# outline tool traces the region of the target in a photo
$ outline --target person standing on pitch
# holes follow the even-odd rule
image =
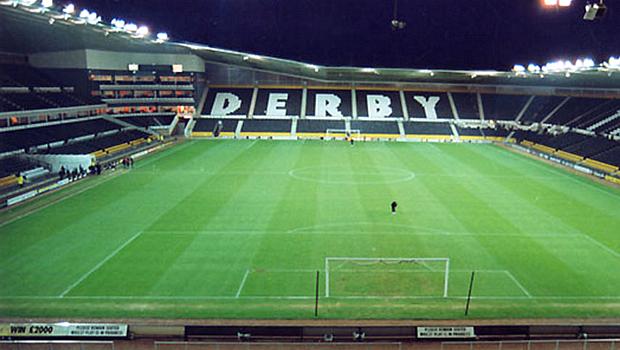
[[[395,215],[396,214],[396,210],[398,205],[396,201],[393,201],[391,204],[391,209],[392,215]]]

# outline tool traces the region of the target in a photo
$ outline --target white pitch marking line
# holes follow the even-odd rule
[[[516,278],[509,270],[504,270],[506,274],[521,290],[528,298],[532,298],[532,296],[528,291]]]
[[[617,257],[620,257],[620,253],[614,250],[602,243],[597,240],[586,234],[582,234],[584,238],[585,238],[602,249],[613,255]]]
[[[56,296],[0,296],[0,300],[58,300],[62,299],[67,300],[232,300],[237,299],[233,296],[68,296],[64,297]],[[472,296],[471,299],[486,300],[558,300],[562,301],[577,300],[620,300],[620,296],[585,296],[534,296],[530,297],[524,296]],[[450,296],[446,298],[439,296],[391,296],[330,296],[334,299],[353,299],[351,300],[376,299],[394,300],[409,299],[458,300],[462,300],[467,299],[467,296]],[[315,296],[242,296],[238,299],[257,300],[313,300]]]
[[[35,209],[31,211],[29,211],[24,214],[18,216],[0,224],[0,228],[23,218],[33,214],[53,205],[61,202],[65,200],[73,197],[98,186],[115,178],[116,174],[112,174],[107,178],[101,181],[81,189],[77,191],[66,196],[62,197]]]
[[[248,268],[245,272],[244,276],[237,291],[235,298],[239,298],[242,290],[245,284],[247,279],[250,272],[250,271]]]
[[[90,270],[87,272],[79,279],[62,292],[58,297],[63,298],[67,294],[74,288],[82,282],[89,276],[97,270],[129,244],[134,241],[137,237],[141,235],[143,231],[140,231],[126,241],[120,246],[106,257]]]

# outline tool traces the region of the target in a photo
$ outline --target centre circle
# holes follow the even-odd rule
[[[409,181],[415,178],[415,173],[405,169],[386,167],[353,167],[355,168],[336,166],[318,166],[314,167],[299,168],[290,170],[288,174],[292,177],[300,180],[325,184],[347,185],[368,184],[389,184]]]

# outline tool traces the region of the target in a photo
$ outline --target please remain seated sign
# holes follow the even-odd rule
[[[449,338],[474,338],[475,336],[474,327],[464,327],[417,327],[417,337],[424,339]]]

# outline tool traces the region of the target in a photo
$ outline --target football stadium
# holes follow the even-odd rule
[[[600,61],[585,57],[542,64],[519,64],[500,70],[450,69],[324,65],[183,41],[122,19],[104,20],[95,11],[47,0],[0,0],[0,349],[499,349],[617,349],[620,336],[620,56]],[[585,21],[616,20],[602,1],[586,5]],[[391,30],[396,33],[412,28],[397,15],[396,0]],[[572,1],[543,1],[559,12]]]

